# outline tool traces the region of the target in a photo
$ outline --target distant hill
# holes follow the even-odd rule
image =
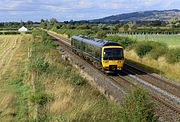
[[[89,21],[92,22],[106,22],[121,21],[131,21],[129,20],[138,21],[152,21],[156,20],[165,21],[171,20],[171,19],[176,17],[180,19],[180,10],[174,9],[172,10],[165,10],[159,11],[155,10],[149,11],[135,12],[122,14],[110,16],[98,19],[92,20]]]

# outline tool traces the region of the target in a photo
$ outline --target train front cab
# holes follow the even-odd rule
[[[122,69],[124,62],[124,58],[123,47],[121,46],[117,46],[118,45],[114,46],[104,46],[102,49],[101,61],[103,69],[105,73],[117,73],[122,70]]]

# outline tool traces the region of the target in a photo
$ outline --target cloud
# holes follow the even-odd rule
[[[61,21],[74,19],[72,20],[91,19],[98,18],[110,15],[125,13],[136,11],[153,10],[174,9],[178,9],[180,5],[180,0],[97,0],[99,1],[91,0],[1,0],[0,3],[1,8],[0,9],[0,21],[1,21],[5,19],[9,20],[13,18],[15,20],[21,20],[21,19],[25,20],[29,19],[34,20],[39,20],[42,18],[47,18],[47,19],[51,17],[60,18]],[[12,18],[8,16],[13,15]]]

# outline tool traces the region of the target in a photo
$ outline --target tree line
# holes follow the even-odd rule
[[[2,30],[11,29],[11,30],[19,28],[23,26],[28,27],[26,28],[40,27],[46,29],[75,29],[88,30],[96,31],[115,32],[146,32],[151,33],[155,32],[159,33],[163,32],[163,33],[167,32],[172,33],[179,33],[180,31],[180,20],[177,18],[175,18],[167,22],[157,20],[155,21],[127,21],[103,22],[98,22],[80,21],[73,21],[73,20],[61,22],[54,18],[47,20],[41,19],[41,21],[39,22],[28,21],[26,22],[20,21],[22,22],[0,22],[0,29]]]

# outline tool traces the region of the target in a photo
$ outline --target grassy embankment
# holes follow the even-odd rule
[[[3,56],[10,60],[7,60],[4,64],[5,67],[1,68],[3,72],[0,77],[1,77],[0,83],[2,84],[0,98],[1,98],[0,107],[0,115],[1,121],[33,121],[37,120],[40,121],[58,121],[62,122],[71,121],[131,121],[136,117],[136,121],[145,121],[156,120],[156,117],[154,117],[152,104],[149,97],[146,93],[141,90],[136,90],[130,93],[130,94],[125,100],[122,105],[109,101],[95,89],[88,85],[86,80],[81,77],[76,69],[75,69],[67,62],[63,61],[60,57],[60,53],[52,41],[45,32],[35,31],[33,39],[31,35],[18,36],[18,41],[16,47],[11,48],[10,51],[14,51],[10,54],[13,56]],[[14,40],[16,36],[11,36],[10,43]],[[5,45],[3,41],[0,45]]]

